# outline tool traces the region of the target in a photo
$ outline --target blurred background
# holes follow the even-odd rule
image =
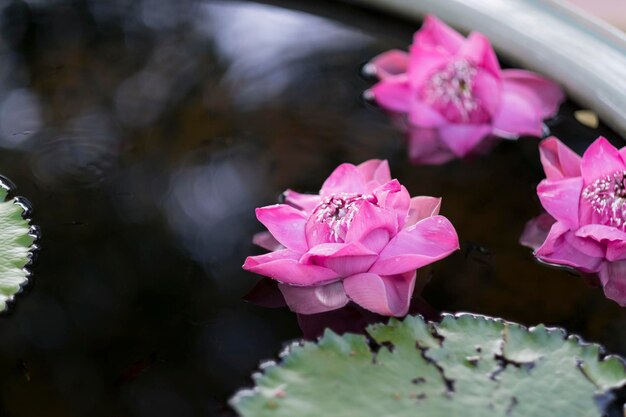
[[[226,400],[238,388],[252,384],[249,377],[261,360],[275,357],[285,343],[302,336],[295,316],[284,309],[266,309],[241,300],[258,278],[240,269],[246,256],[260,253],[249,240],[261,228],[253,216],[255,207],[274,203],[285,188],[314,193],[334,167],[344,161],[358,163],[370,158],[389,158],[393,173],[413,194],[443,196],[443,213],[455,224],[463,241],[462,251],[435,265],[423,298],[437,311],[473,311],[531,324],[542,322],[566,327],[617,352],[626,353],[626,313],[579,277],[535,263],[529,250],[516,243],[526,222],[541,212],[533,190],[542,177],[535,138],[500,144],[491,155],[437,167],[413,166],[408,162],[403,134],[395,129],[386,115],[360,98],[372,82],[361,75],[361,66],[376,54],[392,48],[406,48],[418,26],[329,1],[305,1],[0,0],[0,171],[18,186],[16,193],[30,199],[43,236],[32,282],[0,321],[0,417],[230,416]],[[580,125],[572,115],[579,106],[568,102],[549,128],[579,152],[601,133],[620,144],[622,140],[603,125],[596,129]],[[622,1],[579,3],[608,19],[624,18]],[[624,20],[610,20],[624,28]]]
[[[608,22],[614,26],[622,30],[626,30],[626,3],[622,0],[565,0],[568,2],[578,7],[586,12],[596,16]]]

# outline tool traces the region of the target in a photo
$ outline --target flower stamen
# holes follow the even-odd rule
[[[347,193],[338,193],[324,198],[320,204],[314,209],[313,214],[318,222],[327,224],[330,230],[330,238],[336,242],[344,242],[348,230],[350,226],[361,206],[361,201],[367,201],[374,202],[376,198],[371,195],[367,195]]]
[[[479,101],[474,95],[473,91],[474,79],[477,73],[477,69],[475,65],[465,59],[459,59],[451,62],[441,70],[436,72],[432,75],[425,88],[424,93],[424,99],[426,103],[434,107],[443,108],[450,106],[454,109],[462,121],[468,121],[472,113],[476,111],[479,107]]]
[[[591,206],[596,213],[600,215],[602,223],[620,228],[624,230],[626,227],[626,171],[617,171],[596,180],[583,189],[582,196]]]

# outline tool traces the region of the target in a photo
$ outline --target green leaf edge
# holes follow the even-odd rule
[[[366,329],[366,336],[347,333],[341,336],[329,329],[315,342],[305,341],[295,341],[285,347],[279,356],[280,362],[267,361],[260,364],[259,371],[252,375],[255,387],[238,390],[229,401],[229,405],[239,413],[248,401],[261,393],[266,398],[280,398],[281,386],[271,388],[274,371],[280,367],[283,371],[301,355],[318,348],[333,349],[348,355],[366,355],[373,361],[380,352],[372,352],[367,341],[368,336],[377,343],[386,341],[385,333],[400,327],[408,321],[413,326],[404,326],[404,329],[416,330],[423,338],[420,348],[428,349],[439,345],[437,340],[440,336],[438,331],[447,327],[457,327],[461,321],[477,321],[473,324],[489,324],[500,327],[502,331],[502,341],[504,345],[507,329],[525,333],[534,339],[546,339],[554,341],[563,341],[569,345],[574,345],[582,349],[584,361],[579,362],[581,373],[593,384],[597,387],[596,398],[610,396],[610,391],[626,387],[626,360],[616,355],[606,355],[603,347],[598,344],[586,342],[577,335],[569,334],[562,328],[548,327],[542,324],[530,327],[498,318],[472,313],[443,313],[440,322],[426,321],[421,315],[407,316],[403,319],[391,318],[385,323],[370,324]],[[272,406],[271,401],[265,406]],[[381,346],[381,350],[388,350]]]
[[[13,247],[21,249],[22,255],[18,261],[17,259],[10,269],[21,279],[13,285],[3,287],[0,282],[0,313],[7,312],[15,300],[15,296],[21,293],[32,277],[32,273],[30,269],[35,255],[39,248],[36,243],[39,239],[39,227],[31,225],[31,221],[27,207],[27,203],[24,198],[17,196],[9,199],[9,194],[13,192],[16,188],[9,179],[0,175],[0,205],[6,205],[8,214],[7,218],[11,218],[16,221],[16,228],[22,228],[21,233],[13,233],[10,237],[14,242]],[[3,235],[5,231],[0,231],[0,238],[6,238]]]

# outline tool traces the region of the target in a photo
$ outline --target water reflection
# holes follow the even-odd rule
[[[201,30],[209,31],[223,59],[228,60],[228,69],[222,80],[230,85],[237,85],[235,92],[235,103],[241,106],[250,107],[258,106],[271,101],[301,76],[302,66],[297,63],[310,55],[325,54],[362,47],[372,42],[372,37],[338,25],[327,20],[305,15],[303,13],[240,1],[222,1],[208,3],[201,7],[202,16],[195,24]],[[313,74],[320,69],[307,61],[306,71]]]
[[[119,137],[116,129],[106,114],[96,109],[92,109],[68,121],[67,125],[59,130],[50,128],[39,136],[32,154],[34,174],[41,183],[61,187],[69,185],[92,186],[105,179],[111,167],[116,161],[119,149]]]
[[[7,94],[0,105],[0,146],[12,148],[21,147],[30,137],[38,132],[42,125],[40,104],[38,96],[34,94],[28,89],[14,89]]]
[[[263,184],[267,182],[267,166],[255,157],[257,150],[253,148],[237,147],[220,152],[207,153],[201,152],[191,156],[181,167],[172,173],[163,207],[170,226],[180,237],[188,253],[196,260],[205,265],[220,264],[225,259],[231,259],[241,252],[242,247],[241,243],[249,235],[254,226],[252,215],[254,209],[263,199]]]
[[[303,337],[308,340],[314,340],[322,335],[327,328],[338,334],[343,334],[347,332],[364,334],[367,325],[388,321],[389,317],[379,315],[350,302],[345,306],[338,309],[322,313],[312,314],[303,314],[293,313],[297,318]],[[245,300],[266,308],[287,308],[287,304],[278,286],[277,282],[268,278],[261,278],[245,296]],[[423,277],[417,279],[422,284],[416,288],[415,295],[412,297],[408,314],[415,315],[420,314],[428,320],[438,320],[440,313],[418,294],[422,291],[421,286],[428,280],[429,268],[425,268],[418,273]]]

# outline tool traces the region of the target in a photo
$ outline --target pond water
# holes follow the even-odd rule
[[[302,335],[296,317],[286,309],[267,309],[241,300],[258,278],[240,269],[245,256],[261,252],[249,240],[262,226],[254,220],[254,207],[274,203],[282,190],[316,191],[335,166],[344,161],[358,163],[371,158],[388,158],[393,174],[415,195],[443,196],[442,213],[455,224],[463,250],[434,265],[422,298],[436,311],[472,311],[524,323],[562,326],[617,353],[626,353],[626,313],[585,280],[566,271],[538,264],[518,240],[526,222],[542,212],[534,188],[543,177],[535,138],[501,143],[488,155],[438,166],[414,166],[407,161],[405,140],[383,112],[361,100],[361,94],[372,83],[360,76],[360,65],[383,50],[406,47],[418,26],[319,1],[307,11],[296,2],[139,1],[6,1],[0,5],[0,169],[32,203],[42,237],[33,280],[8,314],[0,318],[0,416],[83,416],[193,416],[230,415],[225,401],[237,388],[251,384],[249,376],[261,360],[274,357],[285,343]],[[568,102],[550,125],[551,131],[579,153],[601,133],[618,145],[622,140],[605,127],[587,128],[573,118],[577,105]]]

